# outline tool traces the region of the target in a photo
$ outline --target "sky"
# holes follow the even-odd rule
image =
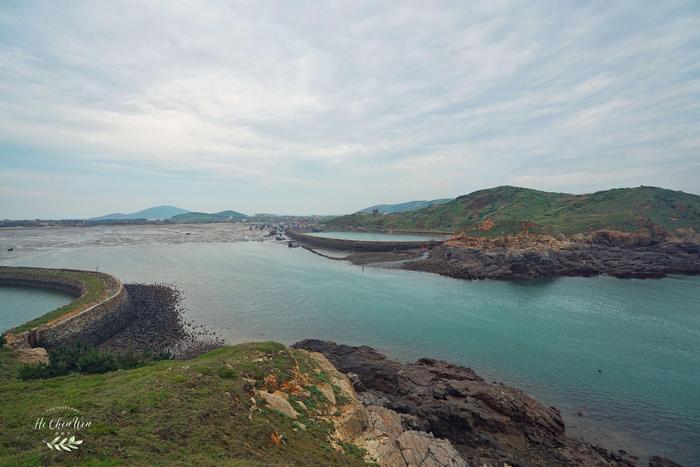
[[[109,1],[4,1],[0,2],[0,218],[80,218],[165,204],[206,212],[232,209],[246,213],[337,214],[352,212],[373,204],[450,197],[493,186],[512,185],[581,194],[616,187],[653,185],[700,194],[700,1],[445,1],[253,1],[249,2]]]

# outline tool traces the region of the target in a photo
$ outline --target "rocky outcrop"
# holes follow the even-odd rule
[[[437,273],[451,277],[467,279],[514,279],[547,278],[565,276],[584,276],[607,275],[623,278],[658,278],[670,274],[700,274],[700,244],[696,242],[672,240],[657,240],[650,236],[629,234],[618,232],[600,231],[592,234],[559,239],[549,236],[521,235],[492,239],[468,237],[455,238],[431,250],[425,260],[408,262],[401,266],[405,269]]]
[[[421,359],[414,363],[404,364],[391,360],[370,347],[354,347],[316,340],[304,340],[293,347],[321,353],[336,367],[347,374],[360,398],[368,407],[371,428],[380,432],[390,441],[374,447],[379,452],[394,452],[401,449],[399,421],[404,429],[418,431],[449,440],[469,465],[501,466],[506,465],[590,466],[639,466],[638,459],[623,452],[613,453],[599,447],[566,436],[564,423],[557,408],[542,405],[522,391],[503,384],[486,382],[471,369],[434,359]],[[369,407],[381,407],[389,412]]]
[[[48,352],[43,348],[20,348],[12,349],[11,356],[19,362],[25,364],[48,364],[49,362]]]
[[[367,409],[369,424],[368,430],[354,442],[366,449],[371,457],[376,460],[382,465],[401,467],[419,466],[424,467],[437,467],[452,466],[467,467],[467,464],[448,440],[437,438],[428,433],[414,430],[406,430],[403,425],[401,417],[397,412],[378,406],[369,405]]]
[[[370,404],[363,404],[355,391],[349,378],[335,368],[323,354],[314,352],[306,353],[318,364],[319,368],[329,379],[331,383],[319,383],[315,385],[329,404],[327,412],[335,428],[333,439],[335,447],[342,450],[342,443],[350,443],[366,450],[367,459],[384,467],[444,467],[448,466],[467,467],[466,463],[448,440],[438,438],[426,432],[407,427],[398,413],[389,409]],[[320,388],[325,387],[330,390],[330,394],[334,394],[333,385],[342,396],[342,404],[335,395],[330,396]]]

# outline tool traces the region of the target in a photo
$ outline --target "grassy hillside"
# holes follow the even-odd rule
[[[301,352],[268,342],[225,347],[188,361],[160,361],[140,368],[93,375],[76,374],[44,380],[19,381],[16,377],[19,368],[6,349],[0,348],[0,465],[216,465],[364,465],[358,449],[348,444],[345,454],[330,447],[328,437],[332,429],[326,411],[332,410],[315,385],[327,380],[328,376],[317,370],[316,365]],[[54,430],[35,430],[36,419],[44,416],[47,420],[56,415],[43,415],[51,407],[72,408],[63,420],[71,420],[79,410],[79,419],[92,422],[90,426],[72,434],[83,441],[78,450],[71,452],[58,452],[48,449],[43,440],[50,442],[56,437]],[[252,399],[251,386],[271,391],[275,389],[285,392],[300,414],[297,421],[273,411],[260,400]],[[302,400],[307,410],[302,410],[297,402]]]
[[[201,223],[224,222],[246,218],[246,215],[236,211],[227,210],[222,212],[214,213],[190,212],[174,216],[170,220],[181,223]]]
[[[327,224],[334,228],[448,230],[463,231],[476,236],[494,236],[519,233],[526,227],[529,232],[574,234],[601,229],[614,229],[624,231],[633,231],[652,222],[673,233],[688,228],[700,231],[700,196],[654,187],[622,188],[581,195],[546,192],[517,187],[503,186],[469,193],[443,205],[433,206],[414,212],[378,215],[358,213],[333,219]]]
[[[438,199],[425,201],[425,200],[412,201],[398,204],[382,204],[369,207],[358,211],[360,213],[372,213],[376,210],[379,214],[407,212],[423,209],[432,205],[440,205],[452,201],[452,198],[446,198],[444,199]]]

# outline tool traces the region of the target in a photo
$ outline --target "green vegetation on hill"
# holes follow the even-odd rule
[[[0,266],[0,281],[3,277],[16,279],[18,278],[32,280],[52,280],[63,281],[77,285],[83,284],[84,292],[81,296],[67,304],[14,328],[13,332],[17,334],[49,322],[67,313],[73,312],[99,299],[107,296],[108,288],[99,275],[89,273],[84,271],[53,269],[4,267]]]
[[[631,231],[654,224],[672,233],[682,233],[685,228],[700,232],[700,196],[654,187],[621,188],[580,195],[547,192],[517,187],[503,186],[479,191],[459,197],[448,203],[410,212],[391,214],[376,214],[358,213],[333,219],[326,224],[334,228],[355,228],[371,230],[405,229],[409,230],[462,231],[475,236],[496,236],[519,233],[525,229],[533,233],[553,233],[572,234],[604,229]]]
[[[452,201],[452,198],[446,198],[444,199],[438,199],[426,201],[422,200],[406,202],[397,204],[382,204],[369,207],[358,211],[360,213],[374,213],[375,211],[380,214],[406,212],[419,210],[434,205],[440,205]]]
[[[315,364],[302,352],[269,342],[225,347],[187,361],[160,361],[138,368],[93,375],[73,374],[45,380],[18,381],[16,376],[20,368],[10,360],[8,349],[0,348],[0,428],[0,465],[238,465],[242,466],[283,465],[365,466],[360,457],[361,451],[353,446],[344,446],[346,454],[331,448],[328,437],[333,429],[325,414],[330,407],[315,385],[326,380]],[[52,430],[34,430],[39,417],[52,418],[45,411],[53,407],[76,409],[82,421],[90,421],[92,425],[78,432],[76,438],[83,441],[78,450],[71,452],[58,452],[48,449],[44,442],[56,438]],[[269,408],[251,392],[251,380],[255,387],[270,389],[270,384],[284,389],[284,383],[303,382],[307,394],[288,398],[299,408],[299,399],[309,411],[299,409],[299,418],[295,421]]]
[[[180,223],[207,223],[226,222],[234,220],[239,220],[247,217],[246,215],[236,211],[228,210],[216,213],[191,212],[178,215],[171,218],[172,221]]]

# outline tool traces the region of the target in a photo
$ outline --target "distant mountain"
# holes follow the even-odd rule
[[[224,222],[238,220],[249,217],[237,211],[229,210],[216,213],[190,212],[185,213],[174,216],[170,220],[180,223],[205,223]]]
[[[573,234],[602,229],[633,231],[641,227],[658,226],[672,233],[683,233],[690,229],[700,233],[700,196],[654,187],[621,188],[580,195],[547,192],[510,186],[501,186],[464,195],[442,205],[434,205],[417,211],[376,215],[361,212],[333,219],[326,224],[338,228],[399,229],[461,231],[474,236],[496,236],[521,232]]]
[[[393,213],[397,213],[415,211],[434,205],[439,205],[447,203],[453,200],[453,198],[446,198],[442,199],[438,199],[426,201],[427,200],[420,200],[407,202],[396,204],[382,204],[369,207],[358,211],[360,213],[373,213],[376,209],[379,214]]]
[[[115,213],[92,218],[89,220],[116,220],[139,219],[149,219],[164,220],[180,214],[188,213],[189,211],[173,206],[164,205],[153,207],[129,214]]]

